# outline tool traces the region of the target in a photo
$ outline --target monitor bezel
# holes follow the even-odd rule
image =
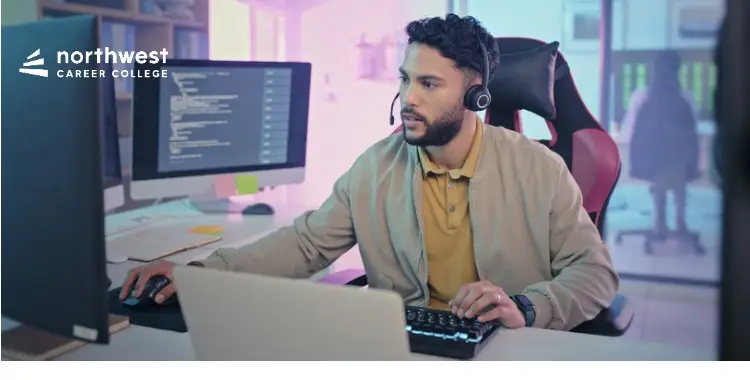
[[[306,62],[286,62],[232,61],[177,59],[167,59],[166,62],[136,64],[135,71],[140,72],[147,70],[166,70],[169,76],[169,69],[173,67],[257,68],[269,68],[292,69],[292,92],[290,108],[295,111],[290,112],[290,137],[288,158],[297,157],[280,164],[236,166],[208,169],[162,172],[158,171],[159,134],[160,78],[138,78],[134,79],[133,102],[133,137],[132,182],[175,178],[211,176],[225,174],[252,172],[263,172],[283,169],[304,168],[306,164],[311,75],[311,64]]]
[[[33,127],[54,126],[48,129],[57,133],[41,134],[44,144],[29,143],[24,134],[7,134],[7,143],[3,142],[3,157],[20,163],[28,183],[13,185],[28,190],[25,198],[9,200],[17,210],[3,209],[3,217],[15,220],[2,230],[15,238],[3,242],[3,301],[2,316],[14,322],[62,337],[103,344],[110,342],[106,256],[103,182],[101,156],[101,109],[97,103],[101,98],[101,87],[96,79],[63,79],[52,76],[41,79],[16,74],[4,77],[3,88],[24,89],[10,97],[3,98],[3,109],[18,110],[23,109],[6,103],[6,99],[22,105],[43,104],[42,111],[26,113],[31,121],[20,123],[12,112],[3,113],[3,121],[11,125],[27,124],[26,133],[39,135],[41,130]],[[89,51],[100,47],[99,20],[87,14],[2,27],[2,42],[15,41],[4,49],[3,73],[18,72],[14,62],[22,62],[28,53],[25,46],[37,48],[44,54],[55,51]],[[73,155],[80,165],[77,171],[65,172],[44,167],[30,157],[39,156],[33,151],[45,151],[48,162],[58,161],[53,157]],[[84,62],[74,67],[85,70],[99,69],[95,64]],[[73,186],[61,186],[50,192],[50,183],[77,184]],[[23,149],[29,152],[27,160],[18,158]],[[68,296],[49,295],[52,288]],[[61,172],[68,181],[58,181]],[[26,140],[25,144],[8,143]],[[50,151],[45,144],[56,147]],[[65,69],[62,64],[53,69]],[[11,145],[17,149],[4,149]],[[45,175],[32,175],[38,171]],[[57,100],[48,103],[47,98]]]
[[[720,315],[719,361],[750,360],[750,348],[747,343],[750,338],[750,329],[747,322],[750,318],[750,308],[747,303],[747,296],[750,285],[746,271],[750,263],[750,257],[747,253],[750,237],[747,232],[747,224],[750,220],[750,163],[745,152],[750,139],[747,126],[750,121],[750,112],[745,104],[750,91],[750,78],[745,74],[750,58],[750,52],[745,48],[750,29],[745,26],[747,18],[750,14],[750,4],[745,1],[727,2],[726,15],[719,30],[715,56],[717,67],[717,87],[714,100],[717,114],[717,128],[723,164],[718,167],[721,180],[722,194],[722,225]]]

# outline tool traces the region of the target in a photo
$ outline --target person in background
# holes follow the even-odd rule
[[[725,114],[722,85],[724,79],[723,66],[727,34],[726,20],[723,19],[719,30],[716,47],[714,53],[714,59],[717,76],[716,81],[717,85],[712,95],[714,100],[714,116],[716,128],[716,132],[713,138],[712,146],[711,179],[715,186],[721,186],[725,164],[723,156],[722,142],[724,133],[723,130],[726,123],[723,119]]]
[[[368,148],[336,182],[332,193],[319,209],[306,212],[289,225],[239,249],[221,248],[205,259],[191,264],[207,268],[305,279],[327,267],[354,246],[358,244],[370,287],[391,290],[401,295],[405,304],[450,310],[458,316],[497,321],[508,328],[534,327],[567,331],[593,318],[613,301],[620,281],[597,229],[583,207],[582,193],[562,158],[544,146],[508,129],[486,125],[467,104],[467,91],[482,82],[482,69],[486,63],[491,74],[499,64],[497,44],[476,19],[449,14],[444,18],[435,17],[413,21],[405,28],[409,38],[405,57],[399,69],[401,80],[399,91],[403,132],[385,138]],[[125,297],[133,282],[138,293],[148,277],[159,274],[171,277],[174,263],[162,262],[135,269],[126,279],[121,297]],[[157,297],[159,302],[175,291],[172,286]],[[357,119],[348,127],[357,128]],[[487,63],[481,45],[487,50]]]
[[[629,160],[631,177],[650,182],[655,212],[655,238],[664,240],[669,233],[666,216],[667,196],[668,191],[672,192],[675,202],[677,235],[689,235],[686,220],[687,184],[699,177],[699,141],[696,112],[690,99],[690,95],[682,90],[679,78],[681,58],[677,52],[667,50],[658,53],[653,64],[653,73],[649,87],[634,92],[631,98],[629,107],[623,123],[630,135],[627,139],[630,143]]]

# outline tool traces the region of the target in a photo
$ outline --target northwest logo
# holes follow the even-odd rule
[[[40,49],[38,49],[27,57],[27,61],[23,63],[23,67],[19,68],[19,72],[26,74],[43,77],[48,77],[48,70],[41,68],[30,68],[28,67],[40,66],[44,66],[44,58],[36,58],[40,56]]]
[[[60,78],[74,79],[79,78],[101,78],[110,76],[114,78],[154,78],[167,76],[167,70],[163,68],[149,69],[135,69],[133,65],[147,63],[156,64],[160,62],[165,63],[169,53],[164,48],[160,51],[116,51],[106,47],[90,51],[58,51],[56,64],[60,67],[53,70],[53,74]],[[42,77],[49,77],[49,70],[43,68],[45,60],[41,55],[41,49],[36,49],[19,68],[20,73]],[[70,65],[85,65],[79,68],[71,68]],[[105,69],[105,65],[111,65],[111,69]]]

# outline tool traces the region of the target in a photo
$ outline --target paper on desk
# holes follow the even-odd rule
[[[214,178],[214,184],[215,196],[220,199],[229,197],[237,194],[237,192],[234,179],[232,175],[221,175]]]
[[[190,229],[190,232],[197,234],[219,235],[223,232],[223,228],[220,226],[204,225],[202,226],[197,226]]]
[[[257,177],[253,175],[239,174],[235,176],[235,182],[236,186],[237,194],[248,195],[257,193],[259,189]]]

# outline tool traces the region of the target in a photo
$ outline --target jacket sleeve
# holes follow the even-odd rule
[[[619,278],[613,267],[609,252],[602,239],[598,230],[583,207],[583,198],[579,187],[561,157],[557,162],[557,184],[553,193],[549,217],[550,258],[553,280],[534,284],[526,288],[523,293],[531,300],[536,309],[536,319],[533,327],[561,330],[570,330],[582,323],[593,318],[602,310],[610,306],[619,286]]]
[[[238,248],[220,248],[213,252],[208,258],[197,263],[207,268],[259,274],[278,277],[299,278],[307,278],[324,269],[353,247],[356,242],[351,214],[349,192],[350,170],[337,180],[332,193],[319,209],[305,212],[294,220],[292,224],[269,234],[258,240]]]

